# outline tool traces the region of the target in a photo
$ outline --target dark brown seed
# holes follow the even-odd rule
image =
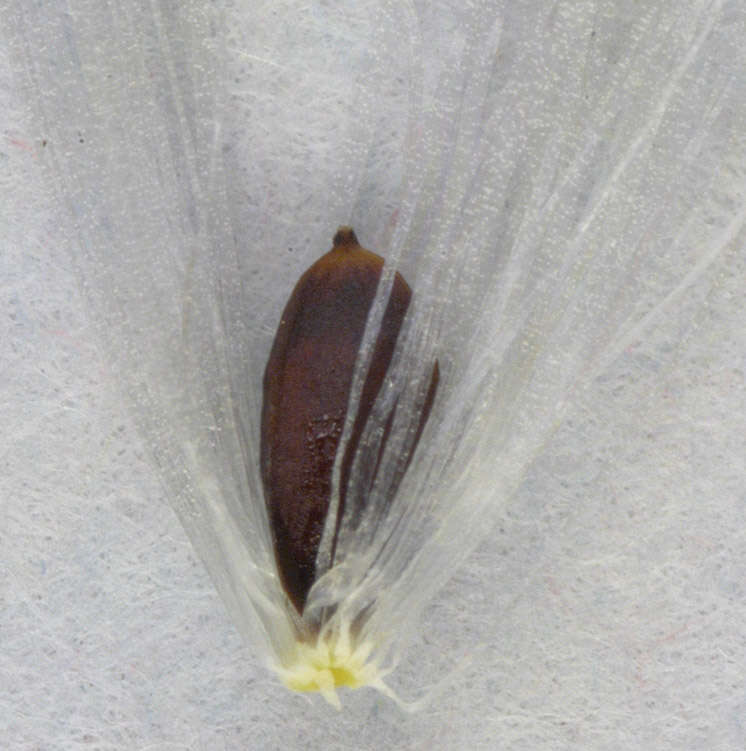
[[[299,280],[283,312],[264,375],[261,439],[261,471],[279,575],[292,604],[302,614],[308,593],[316,578],[316,560],[330,500],[333,465],[344,425],[355,362],[383,265],[383,258],[361,247],[351,227],[340,227],[333,240],[333,248],[312,265]],[[363,389],[357,415],[341,466],[339,521],[343,512],[353,457],[390,363],[400,329],[411,298],[411,289],[397,272]],[[405,472],[428,417],[438,384],[438,367],[436,361],[413,445],[407,457],[401,462],[392,486],[392,496]],[[378,462],[393,421],[395,407],[387,421]]]

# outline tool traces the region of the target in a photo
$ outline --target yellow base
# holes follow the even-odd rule
[[[341,705],[335,689],[342,686],[353,688],[372,686],[388,693],[382,679],[382,675],[375,664],[366,662],[372,650],[372,644],[368,642],[353,646],[348,638],[320,637],[315,644],[296,643],[293,659],[277,671],[287,687],[293,690],[301,692],[319,691],[330,704],[341,710]]]

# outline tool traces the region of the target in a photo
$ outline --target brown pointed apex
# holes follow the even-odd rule
[[[355,246],[360,245],[353,229],[349,226],[340,226],[333,238],[333,247],[337,248],[345,246]]]

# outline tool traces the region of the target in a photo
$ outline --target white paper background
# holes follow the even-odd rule
[[[434,748],[741,749],[746,743],[746,484],[746,322],[743,309],[746,263],[739,243],[636,337],[575,407],[533,468],[496,529],[426,612],[420,635],[394,683],[406,690],[433,682],[473,645],[483,645],[474,664],[432,708],[412,718],[370,691],[344,695],[344,713],[286,692],[243,645],[161,490],[120,402],[106,361],[99,352],[67,259],[71,241],[40,166],[40,145],[30,116],[4,65],[0,91],[2,139],[0,146],[2,334],[0,356],[0,407],[4,432],[0,497],[4,521],[0,528],[0,737],[12,749]]]

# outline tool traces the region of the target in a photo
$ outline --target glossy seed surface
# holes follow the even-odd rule
[[[361,247],[351,227],[340,227],[333,239],[333,247],[304,273],[295,287],[281,317],[264,375],[261,435],[261,472],[278,570],[285,591],[298,612],[302,613],[308,593],[316,578],[316,560],[330,501],[332,472],[344,424],[356,359],[383,265],[383,258]],[[342,460],[339,519],[342,515],[352,459],[389,366],[412,292],[402,276],[397,272],[362,393],[353,429]],[[412,452],[427,419],[437,390],[438,370],[436,362]],[[411,451],[393,484],[395,490],[411,458]],[[393,421],[393,410],[384,429],[384,444]]]

